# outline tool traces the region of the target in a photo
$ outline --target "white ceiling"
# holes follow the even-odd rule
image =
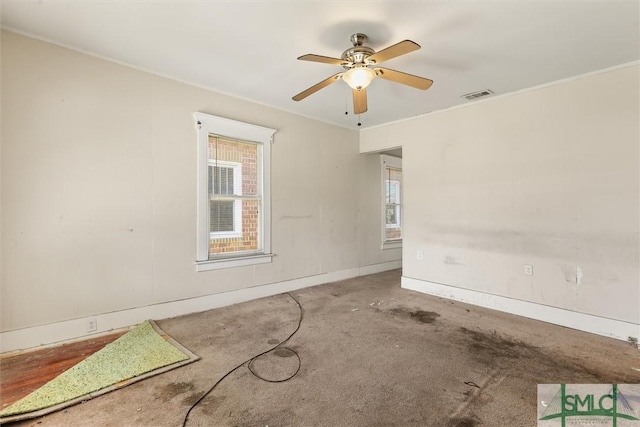
[[[35,1],[1,0],[2,24],[5,28],[225,93],[350,128],[360,120],[363,128],[387,123],[468,102],[460,95],[488,88],[498,95],[634,61],[640,60],[640,9],[638,1],[556,1],[412,2],[370,1],[127,1],[106,0],[96,1]],[[377,51],[405,39],[416,41],[423,49],[385,62],[383,66],[433,79],[432,89],[422,91],[380,79],[374,80],[368,90],[369,110],[359,118],[353,116],[350,94],[345,83],[340,81],[299,102],[292,101],[291,96],[343,69],[337,66],[295,60],[299,56],[309,53],[337,57],[350,46],[349,36],[357,31],[369,35],[368,45]]]

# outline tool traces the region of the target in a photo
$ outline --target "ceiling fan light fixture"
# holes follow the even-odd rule
[[[372,69],[365,66],[357,66],[347,71],[343,74],[342,79],[353,89],[360,90],[366,88],[376,76],[376,72]]]
[[[417,89],[426,90],[433,84],[432,80],[402,72],[377,66],[381,63],[421,48],[418,44],[410,40],[404,40],[377,52],[363,44],[367,37],[361,33],[355,33],[351,38],[353,46],[343,52],[340,58],[312,54],[308,54],[298,57],[298,60],[310,61],[339,66],[345,70],[323,80],[292,97],[292,101],[300,101],[342,78],[352,90],[353,106],[354,114],[358,115],[366,112],[368,108],[367,103],[367,88],[374,79],[379,77],[385,80],[406,85]]]

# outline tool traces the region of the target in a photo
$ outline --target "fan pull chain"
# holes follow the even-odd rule
[[[345,115],[348,115],[348,110],[349,92],[349,87],[347,86],[345,86],[345,99],[344,97],[345,103]]]

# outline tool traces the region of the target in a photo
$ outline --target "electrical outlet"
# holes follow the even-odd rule
[[[86,323],[87,329],[87,333],[94,332],[97,330],[97,319],[94,317],[90,317],[92,318],[87,319],[87,325]]]
[[[532,276],[533,274],[533,266],[531,265],[525,265],[524,268],[524,274],[527,275]]]
[[[422,260],[423,258],[423,252],[422,250],[418,250],[416,255],[418,260]]]

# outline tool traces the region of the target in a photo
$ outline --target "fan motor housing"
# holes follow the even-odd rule
[[[367,58],[375,53],[373,49],[366,46],[355,46],[348,49],[343,52],[341,59],[348,61],[355,64],[364,64]],[[349,66],[345,66],[345,68],[352,68]]]
[[[350,40],[354,46],[346,50],[342,54],[341,59],[348,61],[352,64],[344,65],[342,66],[346,69],[353,68],[354,65],[359,64],[364,64],[366,59],[370,56],[376,52],[371,48],[363,45],[363,44],[367,39],[367,35],[360,33],[356,33],[351,36]]]

